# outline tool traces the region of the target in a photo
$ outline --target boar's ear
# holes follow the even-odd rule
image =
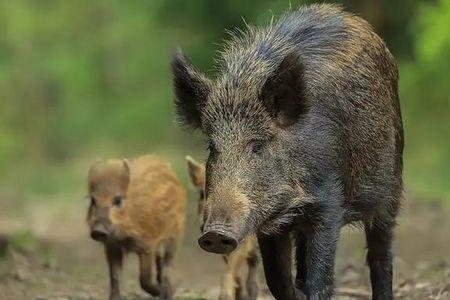
[[[205,170],[204,166],[197,162],[191,157],[190,156],[186,156],[187,166],[188,164],[188,170],[191,181],[196,188],[200,189],[204,189],[205,181]]]
[[[174,54],[172,62],[173,85],[175,96],[175,104],[178,117],[180,119],[181,123],[189,127],[196,129],[201,127],[201,116],[200,111],[206,101],[210,88],[210,83],[208,79],[194,69],[184,54],[179,50]]]
[[[272,117],[276,119],[277,123],[281,126],[288,126],[294,123],[305,110],[306,106],[304,95],[303,68],[299,57],[296,53],[291,53],[286,56],[280,64],[268,78],[263,87],[261,93],[261,98]]]

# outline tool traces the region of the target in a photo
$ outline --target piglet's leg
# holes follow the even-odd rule
[[[235,284],[234,280],[233,275],[227,272],[221,276],[221,285],[219,297],[219,300],[234,300],[234,296],[235,292],[234,293],[235,288]]]
[[[110,283],[110,295],[109,300],[119,300],[120,298],[119,280],[122,267],[123,252],[121,248],[116,246],[109,245],[105,245],[105,252],[107,259],[109,269]]]
[[[222,274],[221,287],[221,292],[220,290],[219,300],[233,300],[235,299],[240,300],[246,298],[244,289],[240,275],[240,271],[244,260],[244,256],[242,252],[242,248],[238,248],[225,257],[227,264],[227,268],[226,273]]]
[[[157,282],[156,261],[156,254],[154,250],[147,250],[147,251],[139,253],[140,277],[139,276],[141,288],[153,296],[160,296],[160,288]]]
[[[157,257],[158,277],[158,281],[160,285],[161,289],[161,293],[160,298],[162,300],[169,300],[173,299],[173,290],[171,282],[171,275],[172,267],[174,256],[176,249],[176,241],[171,239],[166,244],[163,250],[159,253]]]
[[[235,299],[238,300],[248,300],[248,297],[246,287],[244,283],[244,281],[241,275],[242,274],[237,274],[234,279],[235,283]]]
[[[247,258],[248,272],[246,283],[246,286],[249,300],[255,300],[257,299],[258,289],[258,269],[259,259],[258,254],[255,249],[254,251],[253,249]]]

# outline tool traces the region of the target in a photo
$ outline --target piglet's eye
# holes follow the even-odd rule
[[[90,206],[95,206],[96,203],[95,198],[91,196],[90,199]]]
[[[116,206],[120,207],[123,201],[123,197],[119,196],[115,196],[113,199],[113,205]]]

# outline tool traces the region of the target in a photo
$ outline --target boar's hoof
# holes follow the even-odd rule
[[[226,235],[226,234],[215,231],[208,231],[199,238],[198,242],[201,248],[205,251],[220,254],[224,254],[232,252],[237,247],[238,243],[236,239],[232,237]]]

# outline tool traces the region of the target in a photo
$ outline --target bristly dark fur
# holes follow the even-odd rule
[[[188,126],[201,129],[209,140],[210,153],[206,166],[207,219],[204,230],[214,230],[214,226],[229,229],[227,234],[238,240],[249,233],[258,232],[267,281],[272,294],[278,299],[296,299],[298,293],[290,283],[290,241],[287,237],[293,233],[297,238],[297,267],[296,286],[311,299],[330,299],[333,289],[333,271],[336,246],[341,226],[354,222],[363,222],[366,233],[368,249],[367,260],[371,270],[371,279],[374,299],[392,299],[392,258],[391,249],[395,219],[399,209],[402,190],[403,129],[397,90],[398,74],[394,59],[384,43],[367,22],[335,5],[323,4],[302,7],[285,15],[264,27],[249,27],[226,42],[218,60],[218,75],[212,82],[199,74],[187,61],[175,58],[173,66],[177,111]],[[281,255],[284,259],[272,260]]]
[[[201,127],[201,122],[200,117],[197,111],[206,101],[209,90],[209,81],[192,68],[188,68],[189,61],[180,50],[173,56],[172,65],[172,71],[178,75],[174,79],[174,87],[176,98],[177,115],[180,119],[180,123],[185,124],[190,124],[191,127],[196,128]]]

